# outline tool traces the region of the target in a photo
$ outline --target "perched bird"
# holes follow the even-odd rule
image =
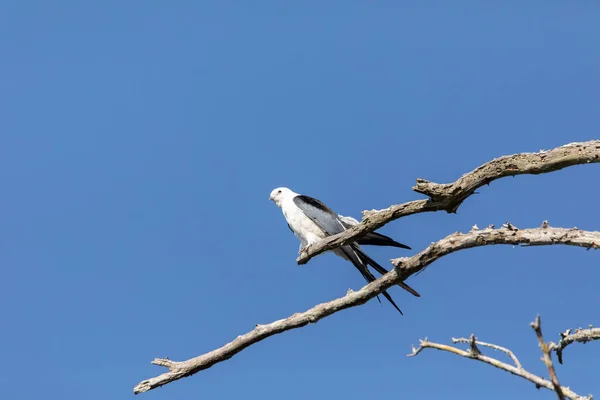
[[[359,222],[353,218],[338,215],[320,201],[314,198],[296,193],[288,188],[282,187],[273,190],[269,198],[281,209],[290,229],[301,242],[299,252],[306,247],[326,237],[340,233]],[[385,246],[392,246],[410,249],[410,247],[397,242],[387,236],[372,232],[360,238],[355,242],[340,247],[333,250],[335,254],[351,262],[356,267],[368,283],[376,279],[367,266],[369,265],[382,275],[389,272],[363,252],[358,244]],[[419,293],[403,282],[397,284],[415,296],[420,297]],[[384,290],[383,295],[402,315],[402,313],[389,294]]]

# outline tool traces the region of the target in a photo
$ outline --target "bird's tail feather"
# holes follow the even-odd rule
[[[341,246],[340,249],[359,271],[366,280],[369,283],[376,280],[375,276],[369,271],[366,264],[353,247],[347,246]],[[402,316],[403,314],[390,295],[385,291],[381,292],[385,298],[386,298]],[[378,296],[377,297],[380,302],[381,302]]]
[[[380,265],[355,245],[352,245],[353,249],[360,259],[366,264],[370,265],[378,272],[383,275],[389,271]],[[420,297],[420,294],[415,290],[404,282],[400,282],[398,285],[416,297]]]

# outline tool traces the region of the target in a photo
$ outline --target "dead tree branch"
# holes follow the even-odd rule
[[[468,343],[471,345],[471,349],[473,349],[473,344],[491,348],[495,350],[503,352],[509,356],[512,360],[516,367],[520,369],[523,367],[520,362],[514,353],[510,350],[506,348],[497,345],[484,342],[480,341],[476,341],[476,339],[472,333],[470,339],[464,338],[452,338],[452,343]]]
[[[600,249],[600,232],[582,231],[575,227],[570,229],[562,228],[551,228],[545,220],[540,228],[520,230],[508,222],[500,229],[496,229],[492,226],[480,230],[475,226],[469,233],[456,232],[437,242],[433,243],[424,250],[411,257],[404,257],[391,260],[403,280],[416,273],[421,271],[434,261],[446,255],[462,249],[498,244],[506,244],[530,246],[535,246],[555,244],[564,244],[583,247],[590,249]]]
[[[424,250],[409,258],[394,260],[396,268],[357,291],[351,292],[342,297],[316,306],[304,312],[264,325],[258,325],[251,331],[236,338],[222,347],[200,356],[181,362],[177,362],[166,359],[156,359],[151,363],[167,367],[170,371],[143,381],[134,388],[134,394],[145,392],[171,382],[194,374],[232,357],[244,349],[273,335],[305,326],[344,309],[363,304],[392,286],[404,280],[410,275],[421,270],[434,261],[450,253],[469,248],[497,244],[552,245],[559,244],[583,247],[588,249],[600,247],[600,232],[581,231],[577,229],[551,228],[546,223],[540,228],[520,230],[509,224],[499,229],[488,228],[483,230],[476,230],[463,234],[458,232],[432,244]]]
[[[573,333],[571,333],[571,329],[566,330],[565,332],[561,333],[561,339],[557,344],[550,342],[550,349],[556,352],[558,360],[561,365],[563,362],[562,353],[565,348],[572,343],[577,342],[584,343],[584,344],[590,341],[599,340],[600,338],[600,328],[595,328],[591,327],[586,329],[579,328]]]
[[[534,330],[538,339],[541,350],[543,355],[542,359],[546,366],[548,370],[554,390],[558,396],[559,400],[565,400],[565,396],[563,392],[562,388],[559,382],[552,360],[551,355],[551,351],[549,346],[544,340],[541,328],[541,320],[539,314],[534,321],[530,325]]]
[[[470,339],[463,338],[459,339],[452,339],[453,343],[462,342],[469,343],[471,347],[467,350],[463,350],[452,346],[430,342],[427,338],[420,340],[420,344],[418,348],[412,347],[412,353],[408,354],[409,358],[415,356],[425,349],[430,348],[448,352],[467,358],[477,360],[493,366],[534,383],[537,388],[543,387],[556,392],[556,388],[552,381],[543,378],[524,369],[511,351],[502,347],[478,341],[471,335]],[[482,346],[489,347],[512,354],[511,358],[515,364],[514,366],[491,357],[483,355],[479,350],[473,351],[477,345]],[[567,398],[573,400],[592,400],[592,396],[586,397],[577,394],[567,387],[557,386],[563,396],[562,399]]]
[[[402,217],[418,213],[444,210],[450,213],[455,213],[464,200],[473,194],[479,188],[503,177],[525,174],[539,174],[553,172],[571,166],[600,162],[600,140],[572,143],[551,150],[534,153],[524,153],[505,156],[493,160],[484,164],[464,175],[455,182],[447,184],[438,184],[422,179],[417,179],[417,183],[413,190],[426,195],[431,199],[417,200],[392,206],[382,210],[363,211],[364,216],[360,224],[339,234],[327,238],[304,249],[297,259],[298,264],[305,264],[312,258],[324,252],[354,241],[359,237],[367,233],[378,229],[390,222]]]

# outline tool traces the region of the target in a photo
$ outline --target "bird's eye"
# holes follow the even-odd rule
[[[277,190],[279,191],[276,193],[280,194],[281,192],[281,190]]]

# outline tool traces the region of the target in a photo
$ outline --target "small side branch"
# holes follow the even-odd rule
[[[479,341],[475,339],[473,334],[469,339],[465,338],[455,339],[451,339],[455,343],[469,343],[469,350],[464,350],[448,345],[431,342],[427,339],[421,340],[418,348],[412,347],[412,353],[408,354],[409,357],[415,356],[425,349],[430,348],[448,352],[463,357],[480,361],[525,379],[535,384],[537,388],[545,388],[556,392],[556,388],[552,381],[543,378],[528,371],[523,368],[512,351],[500,346]],[[491,357],[485,356],[476,346],[487,347],[509,354],[515,364],[514,366]],[[564,397],[573,400],[592,400],[592,396],[586,397],[577,394],[568,388],[558,386]],[[474,347],[478,350],[473,350]]]
[[[297,259],[298,264],[305,264],[312,258],[324,252],[349,243],[366,234],[380,228],[390,222],[405,216],[425,212],[440,211],[444,210],[450,213],[455,213],[464,200],[473,194],[479,188],[495,180],[505,177],[526,174],[539,174],[553,172],[571,166],[600,162],[600,139],[585,142],[571,143],[551,150],[534,153],[525,153],[515,154],[498,158],[486,163],[467,173],[453,183],[445,184],[438,184],[422,179],[417,179],[417,183],[413,190],[426,195],[431,199],[423,200],[418,200],[391,206],[384,210],[363,211],[364,216],[361,223],[339,234],[331,236],[305,248]]]
[[[290,330],[302,327],[345,309],[363,304],[445,255],[468,248],[498,244],[554,245],[559,244],[588,248],[598,248],[600,243],[600,232],[592,232],[576,229],[552,228],[546,224],[539,228],[520,230],[508,223],[505,227],[498,229],[489,228],[482,230],[473,230],[464,234],[458,232],[430,245],[428,248],[409,258],[392,260],[396,267],[386,274],[357,291],[350,291],[343,297],[320,304],[304,312],[264,325],[257,325],[254,329],[219,348],[203,355],[180,362],[163,359],[154,359],[153,364],[167,367],[169,372],[143,381],[134,388],[134,393],[141,393],[194,374],[232,357],[246,348],[271,336]]]
[[[541,320],[539,314],[534,321],[530,325],[534,330],[538,339],[539,343],[543,356],[543,360],[548,370],[552,383],[554,390],[557,394],[559,400],[565,400],[565,396],[561,387],[552,361],[550,349],[549,345],[545,342],[543,336],[541,326]]]
[[[491,348],[497,351],[503,352],[509,356],[512,360],[516,368],[522,369],[522,365],[518,359],[512,351],[506,348],[497,345],[484,342],[480,341],[476,341],[473,333],[469,339],[463,338],[452,338],[452,343],[468,343],[470,344],[474,342],[478,345],[486,347]],[[473,347],[471,344],[471,348]]]
[[[564,349],[569,345],[575,342],[584,343],[600,339],[600,328],[596,328],[590,327],[591,328],[584,329],[580,328],[571,333],[571,329],[569,329],[564,332],[560,334],[561,338],[558,344],[550,343],[550,349],[556,352],[559,363],[562,364],[563,362],[562,354]]]

